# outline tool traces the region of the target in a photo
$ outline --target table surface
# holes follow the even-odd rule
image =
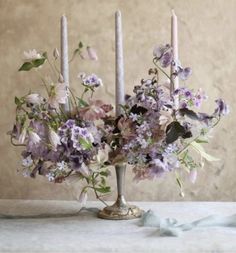
[[[236,253],[236,228],[226,228],[218,227],[198,228],[194,230],[185,232],[179,237],[160,237],[156,228],[146,227],[139,226],[139,220],[119,221],[113,221],[98,219],[95,214],[91,212],[83,211],[77,216],[58,218],[54,217],[37,219],[33,218],[27,219],[0,219],[0,252],[20,252],[24,253],[33,252],[67,252],[65,253],[76,252],[136,252],[149,253],[147,252],[193,253],[205,252],[214,253],[229,252]],[[136,202],[135,204],[145,210],[151,209],[156,212],[159,216],[165,218],[169,217],[176,218],[181,223],[189,222],[210,215],[215,214],[227,216],[236,213],[236,202]],[[69,213],[74,213],[78,211],[81,206],[75,201],[53,201],[31,200],[0,200],[0,214],[24,215]],[[102,208],[102,203],[96,202],[88,202],[86,206]]]

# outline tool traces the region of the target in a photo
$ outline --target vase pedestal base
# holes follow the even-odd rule
[[[126,203],[126,201],[122,198],[118,198],[118,199],[112,206],[108,206],[104,208],[105,209],[99,211],[98,216],[99,218],[111,220],[128,220],[133,219],[140,218],[144,212],[144,211],[134,205],[130,205]]]

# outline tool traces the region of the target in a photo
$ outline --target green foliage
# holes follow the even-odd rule
[[[111,190],[110,186],[104,186],[100,185],[100,187],[95,187],[95,190],[100,193],[104,193],[102,194],[106,193],[109,193]]]
[[[194,120],[199,120],[199,118],[197,114],[197,112],[196,114],[193,110],[189,110],[188,108],[181,108],[183,109],[179,109],[179,112],[181,116],[185,116],[185,115],[190,118]]]
[[[182,165],[187,168],[188,172],[189,171],[193,169],[197,168],[201,166],[200,163],[195,162],[195,161],[189,153],[189,152],[187,149],[179,158],[179,160],[181,164]]]
[[[210,162],[217,161],[221,160],[219,159],[214,157],[206,153],[204,149],[201,145],[201,144],[195,141],[194,140],[191,144],[192,147],[197,151],[198,151],[203,158]]]
[[[82,147],[86,150],[91,149],[93,147],[91,142],[83,138],[80,138],[79,141]]]
[[[180,137],[184,135],[186,131],[184,127],[177,121],[173,121],[173,122],[169,124],[167,128],[166,139],[167,144],[173,143],[175,141]]]
[[[25,101],[21,101],[23,100],[15,96],[15,103],[17,107],[20,107],[24,102]]]
[[[19,71],[28,71],[32,69],[33,68],[37,68],[42,65],[43,65],[47,58],[47,54],[45,51],[42,55],[42,58],[33,60],[28,62],[24,62],[22,65],[19,69]]]
[[[78,106],[81,108],[86,107],[89,105],[86,101],[81,98],[77,97],[78,102]]]

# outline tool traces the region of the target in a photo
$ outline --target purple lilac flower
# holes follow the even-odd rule
[[[75,125],[72,129],[71,134],[71,139],[73,142],[73,147],[77,149],[78,151],[80,150],[87,149],[83,147],[80,142],[81,138],[84,140],[88,141],[89,143],[93,143],[94,139],[90,132],[89,132],[87,128],[83,128],[76,126]]]

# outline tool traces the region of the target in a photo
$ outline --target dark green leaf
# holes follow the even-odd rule
[[[106,181],[104,177],[101,177],[101,185],[104,186],[106,185]]]
[[[18,71],[28,71],[32,69],[34,67],[32,63],[30,62],[27,62],[23,63],[23,64],[19,69]]]
[[[106,177],[110,174],[108,170],[106,171],[101,171],[100,174],[101,176],[105,176]]]
[[[47,58],[43,58],[39,59],[36,59],[32,61],[33,67],[37,67],[36,68],[44,64],[44,63],[46,59]]]
[[[148,111],[145,107],[139,106],[138,107],[136,103],[132,108],[131,107],[130,113],[137,114],[144,114]]]
[[[167,126],[166,135],[166,140],[167,144],[173,143],[175,141],[181,136],[183,136],[185,133],[185,129],[179,122],[175,121],[171,123]]]
[[[17,106],[21,106],[22,104],[21,100],[17,97],[15,97],[15,103]]]
[[[78,46],[80,49],[83,48],[83,43],[80,41],[78,45]]]
[[[181,108],[183,109],[179,109],[179,113],[181,114],[181,116],[187,115],[186,116],[194,120],[199,120],[199,118],[197,114],[192,110],[190,110],[186,108]]]

